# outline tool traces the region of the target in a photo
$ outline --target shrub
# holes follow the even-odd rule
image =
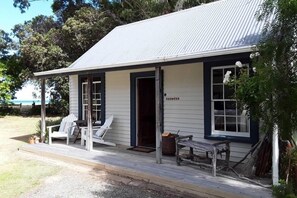
[[[62,119],[63,118],[58,118],[60,119],[54,119],[46,120],[46,126],[57,125],[61,123]],[[40,138],[41,136],[41,121],[40,119],[36,126],[36,133]],[[46,142],[48,141],[48,130],[46,129],[45,143]]]
[[[20,115],[20,109],[18,108],[14,108],[13,105],[9,104],[0,104],[0,116],[11,115]]]
[[[273,196],[277,198],[297,198],[297,196],[293,193],[293,189],[292,184],[285,184],[287,183],[283,180],[280,180],[280,184],[272,187],[273,192]]]

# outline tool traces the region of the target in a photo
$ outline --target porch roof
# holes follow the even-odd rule
[[[67,68],[34,73],[38,77],[44,77],[53,75],[70,74],[79,73],[85,71],[102,70],[134,66],[160,64],[167,62],[179,61],[223,55],[248,52],[260,41],[262,32],[264,25],[264,21],[257,21],[255,14],[258,11],[263,0],[222,0],[177,12],[117,27],[108,34],[78,59]]]

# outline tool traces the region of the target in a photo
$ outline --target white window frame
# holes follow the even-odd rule
[[[100,121],[102,114],[101,116],[102,111],[101,107],[102,101],[102,95],[99,91],[99,93],[93,91],[92,98],[93,99],[92,116],[94,111],[95,113],[95,121]],[[82,119],[85,120],[86,120],[86,116],[85,113],[87,109],[87,105],[88,101],[87,96],[87,86],[88,82],[82,82],[81,87],[82,98],[81,102],[82,110]],[[98,86],[101,86],[101,81],[93,81],[93,87],[94,85]],[[85,90],[84,88],[85,86]],[[99,111],[99,115],[98,113]],[[99,97],[96,97],[97,96]]]
[[[238,66],[232,65],[227,65],[225,66],[212,67],[211,70],[211,134],[217,136],[226,136],[245,137],[251,137],[250,134],[251,133],[250,120],[246,114],[247,119],[247,125],[248,131],[246,132],[239,132],[238,129],[238,117],[240,117],[240,115],[238,115],[236,99],[224,99],[225,93],[225,88],[223,82],[221,83],[213,83],[213,71],[219,69],[223,69],[234,68],[236,71],[236,67]],[[224,117],[224,131],[219,130],[215,130],[215,122],[214,107],[214,103],[215,101],[219,101],[224,102],[224,114],[221,116]],[[228,101],[236,102],[236,115],[228,115],[226,116],[225,110],[226,110],[225,106],[225,102]],[[213,85],[223,85],[223,99],[213,99]],[[226,117],[235,117],[236,119],[236,132],[232,131],[227,131],[226,128]],[[249,67],[249,65],[248,64],[244,64],[243,67]]]

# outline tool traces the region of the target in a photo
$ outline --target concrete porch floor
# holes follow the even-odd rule
[[[70,143],[70,145],[61,144],[58,142],[51,145],[39,143],[41,144],[26,145],[20,148],[21,151],[35,154],[41,156],[62,160],[71,163],[91,166],[94,171],[98,170],[104,170],[110,173],[126,177],[129,177],[164,186],[177,190],[205,197],[272,197],[271,190],[263,187],[235,179],[219,176],[213,177],[210,170],[202,170],[197,166],[191,166],[187,165],[177,166],[175,162],[175,158],[164,156],[162,160],[162,164],[156,164],[155,156],[155,152],[149,153],[143,153],[125,150],[129,147],[120,146],[116,147],[112,147],[99,145],[94,146],[94,150],[91,152],[87,151],[79,144],[74,144]]]

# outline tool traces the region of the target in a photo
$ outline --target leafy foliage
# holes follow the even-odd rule
[[[291,184],[287,184],[284,180],[280,180],[280,184],[276,186],[273,186],[272,188],[273,192],[273,196],[277,198],[295,198],[297,197],[293,192],[293,188]]]
[[[19,89],[20,89],[24,81],[20,74],[21,74],[22,69],[19,64],[18,58],[15,56],[11,56],[11,57],[4,59],[3,57],[2,61],[0,58],[0,103],[4,104],[8,103],[9,100],[13,99],[15,92]]]
[[[10,90],[11,82],[12,84],[10,76],[5,75],[6,70],[6,66],[2,63],[0,63],[0,102],[3,103],[11,99]]]
[[[46,122],[46,126],[59,125],[61,123],[62,119],[63,118],[59,118],[55,119],[47,119]],[[36,125],[36,133],[40,138],[41,134],[41,121],[40,119]],[[46,140],[45,140],[47,143],[48,139],[48,131],[46,128],[46,136],[45,134]]]
[[[116,26],[119,24],[111,17],[104,12],[101,12],[93,8],[88,8],[84,7],[77,11],[76,11],[74,16],[68,19],[59,32],[61,36],[62,40],[59,44],[64,51],[68,56],[70,61],[73,62],[90,48],[102,38]]]
[[[259,20],[264,20],[266,23],[266,28],[263,33],[264,39],[257,47],[257,52],[251,55],[256,72],[253,76],[242,75],[238,83],[237,97],[242,103],[247,105],[251,113],[263,121],[265,131],[272,131],[274,124],[278,124],[281,138],[291,140],[297,128],[297,104],[296,100],[297,94],[297,61],[296,47],[297,42],[296,38],[297,24],[297,1],[293,0],[266,0],[263,5],[259,15]]]
[[[27,8],[28,9],[30,6],[29,0],[14,0],[13,6],[14,5],[15,7],[19,7],[19,8],[23,14]]]
[[[12,40],[6,32],[2,30],[0,30],[0,58],[7,55],[9,50],[12,48]]]

